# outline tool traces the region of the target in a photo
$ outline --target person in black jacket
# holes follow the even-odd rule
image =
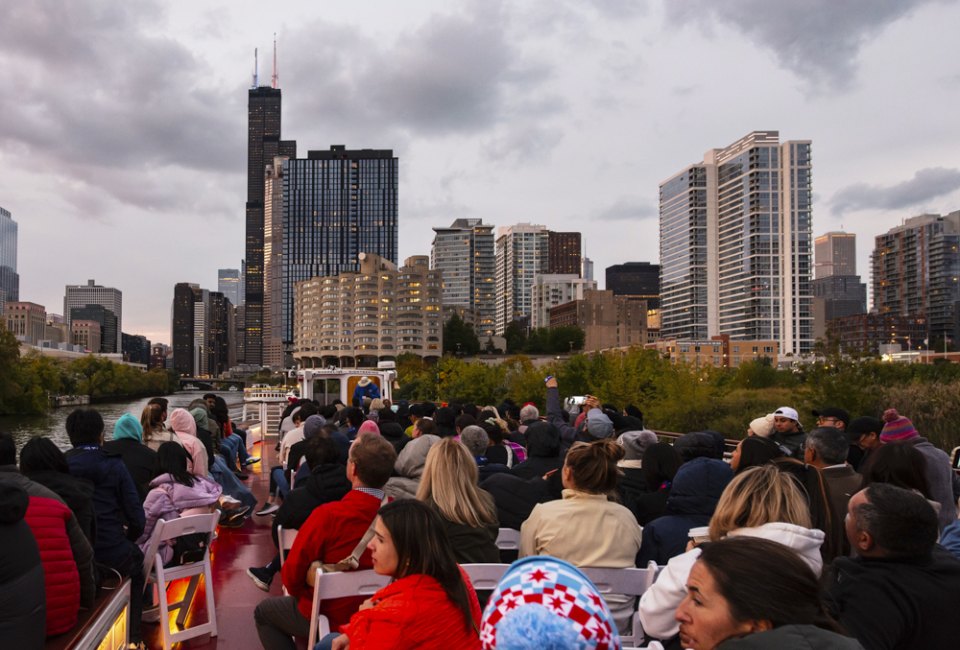
[[[143,432],[140,422],[132,415],[128,413],[121,416],[114,426],[112,441],[104,443],[103,448],[107,453],[116,454],[120,456],[134,481],[142,504],[150,488],[150,483],[159,473],[157,452],[143,444],[142,436]]]
[[[31,530],[24,519],[30,500],[25,489],[11,483],[0,482],[0,548],[4,549],[0,556],[0,634],[4,647],[15,648],[43,648],[46,632],[46,601],[44,573],[37,543]]]
[[[317,434],[308,439],[304,455],[311,472],[303,486],[291,490],[277,511],[271,527],[274,544],[279,545],[277,527],[281,526],[285,529],[299,529],[317,506],[327,503],[338,501],[351,490],[351,484],[346,476],[345,467],[339,463],[339,449],[336,443],[325,435]],[[258,588],[268,592],[273,578],[280,569],[279,554],[265,567],[251,567],[246,571]]]
[[[48,437],[36,437],[28,441],[21,450],[20,459],[20,471],[27,478],[48,488],[60,496],[69,508],[73,511],[78,523],[92,548],[95,541],[95,516],[93,508],[94,485],[89,481],[71,476],[65,455]]]
[[[391,443],[398,454],[411,439],[411,438],[405,435],[404,430],[397,420],[396,414],[389,408],[385,408],[378,411],[378,425],[380,430],[380,434]]]
[[[522,479],[527,480],[537,477],[541,477],[551,471],[559,469],[562,465],[562,460],[560,456],[560,434],[554,426],[548,422],[536,420],[530,423],[527,427],[525,432],[527,457],[525,461],[515,465],[510,470],[512,474]]]
[[[506,472],[495,474],[481,482],[481,487],[493,496],[497,511],[500,526],[519,531],[523,522],[529,517],[530,513],[537,504],[561,498],[563,489],[560,470],[554,470],[543,476],[525,480],[518,476]]]
[[[642,462],[647,491],[643,492],[634,492],[621,483],[618,488],[622,503],[633,512],[641,526],[643,526],[666,513],[666,506],[674,476],[682,463],[682,459],[673,446],[666,443],[655,443],[645,450]]]

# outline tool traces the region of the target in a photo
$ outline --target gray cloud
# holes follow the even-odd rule
[[[861,47],[890,24],[905,16],[921,5],[952,0],[807,0],[801,2],[773,2],[769,0],[689,0],[685,2],[665,2],[668,19],[675,24],[699,22],[708,33],[713,20],[733,25],[757,44],[773,51],[780,64],[806,81],[812,89],[843,90],[851,85],[855,76],[857,59]]]
[[[512,162],[518,164],[547,159],[555,148],[559,145],[563,138],[563,133],[562,129],[532,124],[521,124],[510,128],[503,133],[485,143],[482,148],[483,154],[490,160]]]
[[[887,187],[858,183],[842,188],[832,198],[830,202],[832,212],[836,215],[854,211],[869,210],[897,210],[921,205],[929,200],[952,193],[960,188],[960,170],[939,167],[918,170],[913,178]]]
[[[646,200],[635,197],[625,197],[619,197],[619,199],[596,214],[595,218],[602,221],[634,221],[653,218],[658,216],[658,210],[653,204]]]

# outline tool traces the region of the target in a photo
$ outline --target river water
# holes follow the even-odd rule
[[[13,435],[19,450],[30,438],[38,436],[49,436],[63,451],[71,448],[65,427],[66,418],[73,411],[75,407],[62,407],[50,410],[46,415],[32,416],[0,416],[0,429]],[[105,439],[111,440],[114,423],[125,413],[130,413],[139,420],[142,412],[150,398],[142,398],[136,400],[96,404],[91,406],[101,413],[105,424]],[[191,391],[183,391],[166,396],[169,401],[169,411],[179,407],[187,407],[193,400],[202,398],[205,392]],[[239,420],[242,403],[242,393],[225,391],[214,393],[223,397],[230,407],[231,417],[235,420]]]

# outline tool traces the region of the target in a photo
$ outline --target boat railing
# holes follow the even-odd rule
[[[69,632],[50,638],[44,645],[44,650],[119,650],[127,647],[128,639],[127,623],[130,600],[130,579],[124,579],[116,589],[103,591],[92,607],[86,610],[81,610],[77,623]]]

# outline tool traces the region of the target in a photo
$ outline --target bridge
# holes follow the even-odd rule
[[[241,379],[224,379],[208,378],[180,377],[179,382],[180,390],[189,390],[194,387],[202,391],[220,391],[229,390],[232,385],[236,387],[238,391],[242,391],[246,385],[245,381]]]

